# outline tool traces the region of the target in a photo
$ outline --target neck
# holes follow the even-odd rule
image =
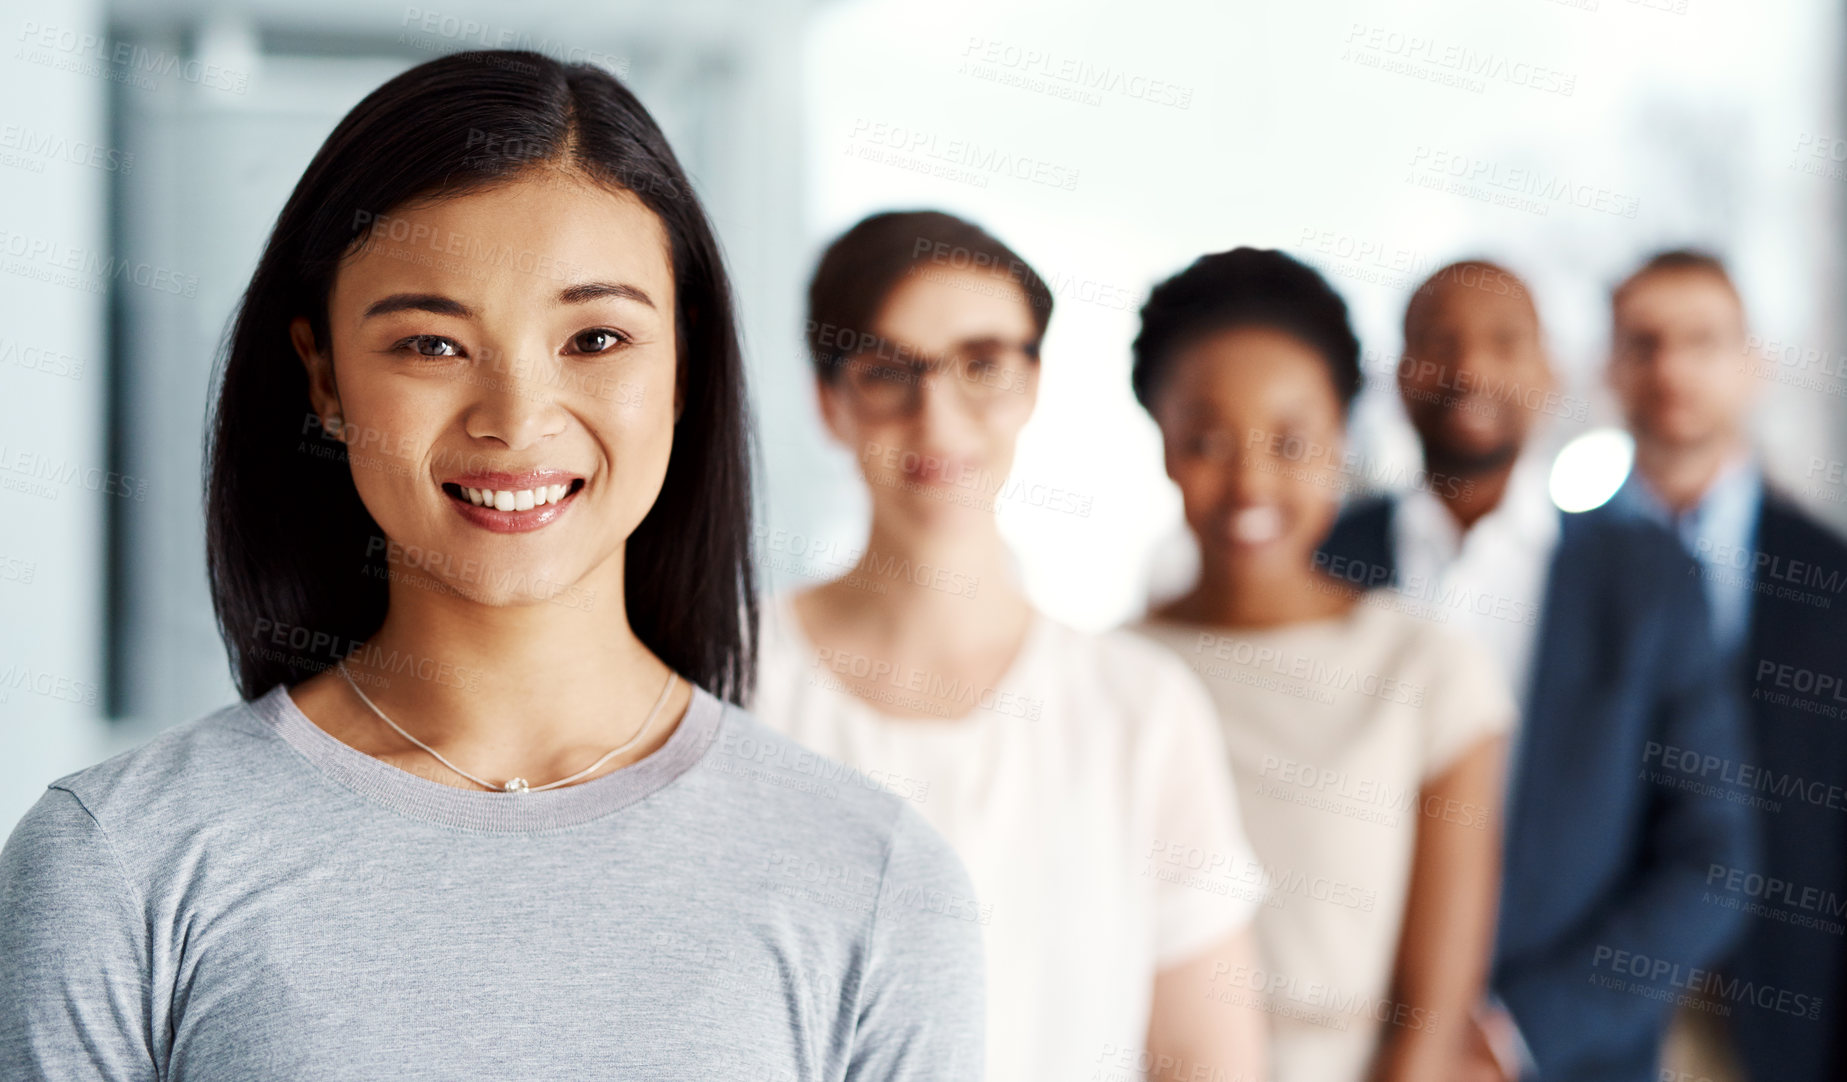
[[[1028,602],[1014,581],[1006,546],[991,516],[982,516],[969,523],[938,527],[895,526],[888,516],[875,513],[864,553],[844,583],[856,587],[868,610],[875,610],[891,642],[901,648],[906,641],[933,644],[967,638],[968,628],[1008,627]]]
[[[364,692],[391,720],[462,767],[494,783],[518,774],[536,785],[575,773],[636,733],[666,684],[667,669],[635,635],[627,621],[620,556],[569,591],[548,601],[492,606],[466,599],[432,581],[392,580],[388,613],[379,631],[346,662]],[[601,773],[642,757],[670,733],[690,692],[682,680],[639,745],[605,766]],[[371,712],[354,699],[353,708],[369,716]]]
[[[1460,484],[1441,487],[1434,492],[1464,532],[1470,529],[1475,523],[1498,507],[1507,493],[1515,465],[1513,460],[1502,465],[1470,474],[1459,474]]]
[[[1696,507],[1729,463],[1744,452],[1743,440],[1731,436],[1695,446],[1670,446],[1655,440],[1637,439],[1635,469],[1656,496],[1674,513],[1679,514]]]
[[[1351,605],[1351,593],[1325,577],[1306,559],[1282,573],[1211,559],[1203,560],[1199,579],[1193,589],[1165,609],[1168,615],[1190,622],[1228,627],[1257,628],[1287,625],[1332,615],[1346,610]]]

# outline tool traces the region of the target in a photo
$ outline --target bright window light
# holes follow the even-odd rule
[[[1567,443],[1554,460],[1549,481],[1549,492],[1554,503],[1563,511],[1578,512],[1591,510],[1607,502],[1621,486],[1629,473],[1634,457],[1634,441],[1627,432],[1618,428],[1599,428],[1586,432]]]

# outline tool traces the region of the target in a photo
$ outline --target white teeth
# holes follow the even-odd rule
[[[462,486],[462,490],[471,504],[493,508],[503,511],[526,511],[537,507],[560,502],[570,490],[570,486],[565,484],[555,484],[523,490],[499,490],[479,489]]]
[[[1282,535],[1283,520],[1280,511],[1272,506],[1262,505],[1242,509],[1233,515],[1229,523],[1229,533],[1232,540],[1246,544],[1263,544]]]

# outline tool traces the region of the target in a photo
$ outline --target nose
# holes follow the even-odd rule
[[[557,400],[562,383],[558,360],[544,351],[490,349],[466,377],[471,381],[471,401],[464,417],[465,430],[471,439],[497,442],[512,450],[523,450],[563,431],[568,416]]]
[[[927,441],[939,446],[952,445],[961,440],[977,427],[975,412],[961,388],[956,385],[956,376],[952,370],[937,369],[923,375],[916,391],[915,425]]]
[[[1457,350],[1450,364],[1449,385],[1446,390],[1459,393],[1482,389],[1484,380],[1490,377],[1500,363],[1494,352],[1484,344],[1469,344]]]
[[[1662,346],[1655,360],[1655,366],[1670,378],[1687,378],[1699,375],[1711,354],[1692,343],[1675,343]]]
[[[1227,492],[1238,505],[1262,502],[1271,493],[1277,480],[1276,474],[1279,469],[1288,469],[1291,465],[1284,445],[1267,441],[1249,441],[1237,448],[1225,466]]]

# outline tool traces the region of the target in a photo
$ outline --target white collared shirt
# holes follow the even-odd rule
[[[1528,448],[1517,461],[1500,503],[1465,532],[1442,501],[1427,489],[1415,488],[1402,496],[1392,522],[1400,591],[1427,604],[1430,618],[1481,644],[1498,662],[1519,703],[1525,704],[1552,556],[1558,540],[1560,515],[1547,490],[1552,453]]]

